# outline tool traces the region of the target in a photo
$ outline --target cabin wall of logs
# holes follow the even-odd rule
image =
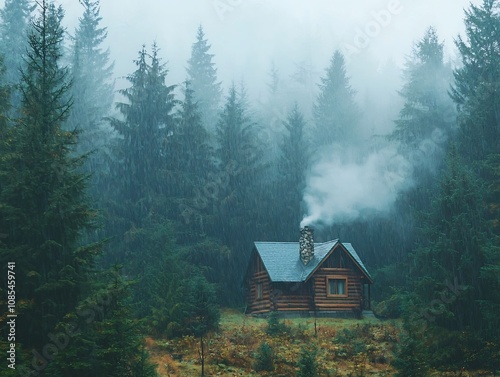
[[[355,310],[360,310],[362,307],[362,293],[361,276],[359,272],[354,270],[338,268],[320,268],[314,276],[314,305],[317,310],[321,311],[326,310],[330,311]],[[328,279],[345,279],[347,283],[346,288],[346,297],[342,296],[343,297],[328,294]]]
[[[306,282],[296,283],[271,282],[269,275],[264,266],[260,257],[255,252],[251,270],[247,276],[247,305],[246,314],[263,314],[274,310],[282,312],[361,311],[363,307],[363,287],[364,279],[362,271],[355,265],[342,248],[333,252]],[[333,285],[329,288],[329,280],[340,281],[341,287],[340,292],[331,292]]]

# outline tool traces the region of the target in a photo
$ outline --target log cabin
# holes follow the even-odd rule
[[[373,280],[357,253],[350,243],[343,243],[337,240],[314,244],[313,229],[305,226],[301,231],[299,242],[254,242],[254,246],[245,278],[247,293],[247,314],[258,315],[276,311],[287,315],[360,317],[363,310],[370,310],[370,291]]]

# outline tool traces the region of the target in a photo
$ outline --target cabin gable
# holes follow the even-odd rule
[[[314,310],[319,311],[361,311],[363,307],[363,302],[362,281],[364,273],[341,244],[337,244],[325,259],[322,264],[318,266],[311,278],[313,280],[314,292]]]

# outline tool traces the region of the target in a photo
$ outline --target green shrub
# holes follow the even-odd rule
[[[267,325],[266,333],[271,336],[275,336],[280,335],[287,333],[290,333],[291,328],[284,323],[284,321],[279,320],[279,315],[277,312],[273,311],[274,312],[271,312],[268,318]]]
[[[318,371],[318,363],[316,358],[317,356],[317,349],[313,348],[302,348],[300,357],[298,365],[300,369],[297,377],[315,377],[319,376]]]
[[[255,359],[254,370],[258,372],[263,371],[273,371],[274,369],[273,352],[271,346],[266,342],[262,342],[255,354]]]

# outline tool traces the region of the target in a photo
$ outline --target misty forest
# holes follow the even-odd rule
[[[463,32],[450,41],[457,56],[449,56],[438,28],[431,25],[406,48],[403,65],[392,62],[371,69],[370,90],[363,86],[364,77],[356,77],[354,50],[332,43],[328,61],[294,62],[292,71],[269,57],[267,73],[254,82],[242,77],[222,82],[213,49],[224,40],[212,40],[203,23],[190,31],[190,58],[183,64],[184,80],[171,80],[168,48],[154,39],[129,48],[137,52],[124,79],[116,76],[105,18],[101,16],[99,0],[80,0],[78,24],[75,28],[64,27],[65,8],[53,0],[6,0],[0,11],[0,167],[1,351],[0,376],[100,377],[201,376],[500,376],[500,0],[482,0],[463,9]],[[373,280],[368,304],[351,318],[291,316],[273,310],[258,316],[248,314],[248,273],[255,242],[297,243],[303,226],[313,228],[318,254],[326,241],[350,242]],[[348,281],[331,280],[332,295],[343,296]],[[248,88],[259,85],[257,100]],[[259,285],[257,299],[267,293]]]

